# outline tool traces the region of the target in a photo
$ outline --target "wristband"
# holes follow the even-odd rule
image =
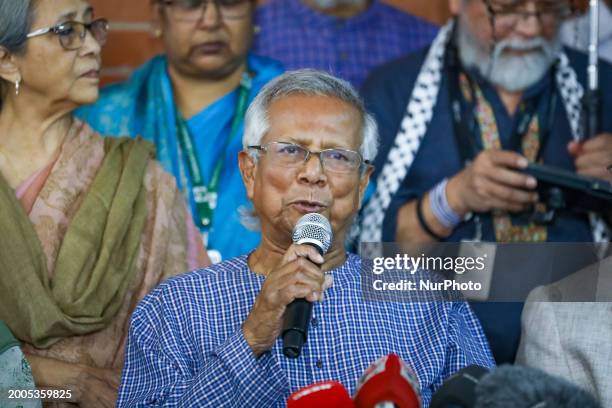
[[[462,219],[450,206],[446,194],[446,188],[449,180],[445,178],[430,191],[429,197],[430,207],[437,220],[445,227],[452,230],[459,224],[461,223]]]
[[[439,241],[444,240],[445,238],[435,233],[427,224],[425,220],[424,216],[422,212],[422,203],[424,196],[424,194],[418,198],[416,205],[416,212],[418,221],[422,229],[429,235],[433,238]]]

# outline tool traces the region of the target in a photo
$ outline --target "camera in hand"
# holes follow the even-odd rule
[[[542,222],[551,222],[556,211],[586,212],[602,212],[612,208],[612,184],[602,179],[578,175],[570,171],[547,165],[532,163],[523,171],[534,177],[538,182],[537,191],[540,198],[540,202],[546,205],[547,212],[535,215]]]

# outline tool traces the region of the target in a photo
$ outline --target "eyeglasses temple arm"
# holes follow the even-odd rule
[[[53,27],[49,27],[47,28],[43,28],[27,34],[26,37],[26,38],[30,38],[46,34],[50,32],[55,28]]]

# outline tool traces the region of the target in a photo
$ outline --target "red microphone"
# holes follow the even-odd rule
[[[355,398],[355,404],[356,408],[376,408],[389,406],[399,408],[421,408],[422,405],[418,391],[419,387],[418,378],[412,369],[395,354],[392,353],[379,359],[369,367],[361,378],[357,387]]]
[[[345,388],[341,383],[334,381],[325,381],[306,386],[290,395],[287,401],[287,408],[355,408],[353,401]]]

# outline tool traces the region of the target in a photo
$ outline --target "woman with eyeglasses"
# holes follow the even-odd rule
[[[139,69],[127,82],[114,85],[102,90],[100,99],[94,106],[81,109],[78,115],[103,134],[140,136],[156,144],[158,158],[166,170],[173,173],[179,186],[190,203],[194,220],[199,229],[213,261],[230,258],[254,249],[259,241],[259,233],[250,230],[241,224],[241,215],[250,207],[238,169],[237,159],[241,146],[244,116],[248,104],[268,81],[283,72],[279,62],[249,54],[254,30],[253,18],[255,6],[255,0],[153,0],[156,32],[161,38],[166,54],[155,57]]]
[[[98,94],[101,46],[106,42],[107,21],[94,18],[93,9],[84,0],[0,0],[0,318],[22,343],[38,389],[36,396],[53,400],[58,406],[69,400],[83,407],[114,407],[130,315],[137,302],[164,278],[209,263],[197,230],[173,178],[152,159],[154,147],[141,139],[104,138],[71,114],[76,107],[96,101]],[[49,393],[48,386],[59,391]]]

